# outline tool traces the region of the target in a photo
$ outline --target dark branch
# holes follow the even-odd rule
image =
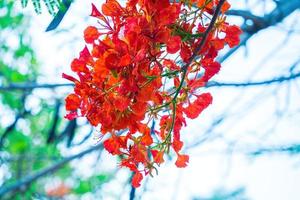
[[[61,105],[60,101],[57,100],[56,103],[54,111],[54,115],[52,125],[48,133],[47,143],[49,144],[53,142],[54,142],[54,141],[56,137],[56,132],[59,118],[59,114],[60,106]]]
[[[131,187],[131,188],[129,196],[129,200],[134,200],[135,198],[136,188],[132,186],[131,181],[134,175],[134,174],[133,172],[129,181],[129,183]]]
[[[201,50],[205,44],[206,41],[209,34],[212,30],[214,27],[216,21],[218,17],[221,10],[222,5],[224,4],[225,0],[221,0],[217,6],[213,16],[210,23],[208,27],[204,33],[202,39],[200,43],[195,49],[192,56],[190,58],[188,62],[183,66],[183,70],[186,70],[193,61],[198,55]]]
[[[4,142],[5,139],[9,134],[15,127],[17,123],[21,117],[20,113],[19,115],[16,116],[14,122],[6,128],[4,132],[2,134],[0,138],[0,150],[2,149]]]
[[[93,128],[91,128],[91,129],[85,137],[79,142],[75,144],[72,144],[72,146],[78,146],[82,144],[88,139],[89,139],[93,132]]]
[[[176,100],[177,96],[178,96],[181,89],[184,83],[185,77],[187,74],[188,67],[190,66],[190,65],[198,55],[201,50],[205,44],[206,41],[209,34],[212,30],[218,17],[221,10],[222,5],[224,4],[225,0],[220,0],[219,4],[217,6],[212,18],[208,27],[205,31],[203,35],[202,39],[200,43],[195,49],[193,52],[192,56],[190,57],[188,61],[182,68],[183,73],[181,79],[180,83],[173,98],[173,101]]]
[[[258,156],[259,155],[273,153],[281,153],[296,154],[300,154],[300,144],[296,144],[294,145],[287,146],[275,147],[263,148],[256,150],[252,152],[250,152],[250,155]]]
[[[70,147],[72,141],[75,134],[75,133],[77,126],[77,120],[75,119],[70,121],[69,121],[65,128],[56,138],[57,141],[59,141],[66,137],[67,139],[67,147]]]
[[[206,87],[246,87],[264,85],[279,83],[292,80],[300,77],[299,76],[300,72],[291,75],[289,76],[282,76],[273,78],[269,80],[260,81],[256,82],[236,83],[225,83],[213,81],[207,83]],[[0,87],[0,91],[21,90],[33,89],[44,88],[46,89],[49,88],[51,89],[59,87],[72,87],[75,85],[73,84],[38,84],[30,85],[28,88],[28,84],[24,83],[26,84],[14,84],[14,86],[13,87],[7,86]]]
[[[264,18],[259,16],[257,16],[253,14],[249,11],[243,10],[228,10],[226,13],[226,15],[238,16],[244,18],[246,20],[252,20],[254,24],[255,23],[259,23],[264,22]]]
[[[0,198],[2,195],[2,197],[9,192],[12,192],[20,189],[25,188],[33,182],[42,177],[51,173],[53,173],[58,170],[62,167],[69,162],[78,158],[80,158],[87,154],[88,154],[96,150],[98,150],[102,149],[102,144],[98,144],[98,145],[92,147],[86,150],[72,156],[64,158],[64,159],[44,169],[39,171],[36,173],[32,175],[30,175],[12,184],[5,186],[5,185],[0,188]]]
[[[248,40],[256,33],[271,26],[273,26],[280,22],[295,11],[296,10],[300,8],[300,1],[298,0],[291,0],[287,1],[283,0],[280,0],[275,9],[267,15],[260,17],[254,15],[243,11],[228,11],[229,14],[234,14],[237,16],[238,14],[242,17],[251,19],[253,21],[253,25],[248,25],[245,23],[241,28],[244,33],[241,36],[241,41],[240,45],[234,48],[229,50],[225,55],[219,57],[217,61],[222,62],[232,55],[232,54],[242,46],[245,45]]]
[[[13,83],[6,86],[0,86],[0,91],[20,90],[30,90],[34,89],[39,88],[53,89],[57,87],[68,87],[73,86],[75,85],[71,83],[55,84],[45,84],[29,83],[17,84]]]
[[[258,86],[271,85],[269,84],[280,83],[290,81],[296,79],[300,77],[300,72],[296,73],[289,76],[284,76],[278,77],[268,80],[255,82],[239,83],[222,83],[213,81],[206,83],[208,84],[204,87],[245,87]]]

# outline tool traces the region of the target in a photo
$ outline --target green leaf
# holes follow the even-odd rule
[[[94,177],[101,183],[107,182],[110,178],[111,177],[107,174],[101,174]]]
[[[13,130],[8,136],[7,139],[8,143],[7,150],[12,153],[15,154],[21,153],[29,149],[31,145],[31,141],[30,137],[26,136],[21,132],[17,130]]]
[[[27,5],[28,3],[28,0],[21,0],[21,4],[24,9]]]
[[[80,181],[78,187],[77,187],[74,189],[73,190],[74,193],[79,194],[84,194],[88,192],[92,191],[92,189],[91,184],[89,180],[85,181]]]
[[[22,104],[21,100],[22,96],[21,93],[17,92],[5,92],[4,94],[3,92],[1,99],[3,104],[6,105],[12,109],[16,109],[18,110],[22,108]]]
[[[54,15],[55,15],[59,8],[61,3],[60,4],[60,0],[43,0],[44,4],[45,5],[47,9],[49,14]],[[31,0],[33,6],[35,11],[37,14],[41,14],[42,13],[42,9],[41,0]],[[21,4],[23,8],[27,7],[28,5],[28,1],[30,0],[21,0]]]

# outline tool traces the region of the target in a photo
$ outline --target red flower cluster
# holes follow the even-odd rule
[[[204,86],[206,82],[220,70],[220,64],[215,61],[218,52],[227,44],[232,47],[238,44],[241,31],[238,27],[227,24],[223,15],[230,6],[227,2],[222,6],[222,14],[215,23],[212,31],[206,33],[210,20],[204,16],[211,15],[220,1],[188,0],[182,0],[177,3],[172,3],[168,0],[128,0],[125,7],[121,6],[116,0],[108,0],[102,6],[102,13],[93,4],[91,16],[97,18],[99,23],[99,27],[89,26],[84,32],[84,39],[88,45],[80,53],[79,58],[74,59],[71,65],[72,71],[78,74],[78,79],[63,73],[63,77],[75,83],[74,93],[67,96],[66,101],[67,119],[71,120],[80,116],[86,117],[91,124],[100,128],[101,134],[110,133],[110,137],[103,143],[106,150],[112,154],[121,156],[120,166],[127,167],[135,173],[132,180],[133,187],[138,187],[144,175],[151,174],[164,160],[164,155],[172,149],[177,154],[176,167],[185,167],[189,161],[188,155],[180,154],[183,144],[180,138],[180,129],[186,125],[186,118],[195,119],[212,101],[212,96],[208,93],[199,94],[198,89]],[[204,34],[207,34],[204,46],[188,67],[182,68],[180,63],[188,63],[195,50],[204,39]],[[159,126],[151,126],[153,120],[159,121]]]

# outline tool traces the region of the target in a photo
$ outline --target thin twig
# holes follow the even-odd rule
[[[7,85],[9,86],[0,86],[0,91],[4,91],[19,90],[30,90],[39,88],[52,89],[59,87],[71,87],[75,85],[71,83],[66,83],[58,84],[60,83],[54,84],[46,84],[30,83],[14,84],[16,83],[12,84]]]
[[[208,82],[205,87],[247,87],[265,85],[273,84],[288,81],[298,78],[299,78],[300,71],[299,73],[296,73],[289,76],[285,76],[275,77],[271,79],[262,81],[252,82],[236,82],[228,83],[213,81]],[[64,87],[68,86],[70,87],[75,85],[71,84],[40,84],[32,85],[28,88],[26,83],[22,84],[14,85],[13,89],[9,86],[5,87],[0,87],[0,91],[22,90],[31,89],[47,88],[51,88]]]
[[[223,83],[212,81],[207,83],[205,87],[245,87],[258,86],[271,85],[269,84],[280,83],[290,81],[296,79],[300,77],[300,72],[296,73],[289,76],[282,76],[273,78],[269,80],[259,81],[255,82],[237,83]]]
[[[173,99],[175,101],[183,85],[185,77],[187,73],[188,68],[193,61],[197,56],[205,44],[206,41],[209,34],[214,27],[215,23],[220,12],[221,8],[225,1],[226,0],[221,0],[217,6],[210,23],[208,27],[205,31],[203,35],[202,39],[200,43],[195,49],[192,55],[189,60],[182,68],[183,72],[179,87],[178,87]]]

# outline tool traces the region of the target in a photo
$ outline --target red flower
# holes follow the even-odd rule
[[[174,138],[173,143],[172,141],[172,146],[175,152],[179,152],[182,148],[183,146],[183,142],[178,139],[180,138]]]
[[[116,0],[106,0],[106,4],[105,2],[102,6],[102,11],[104,15],[109,16],[118,16],[122,15],[123,11],[123,9],[120,5]]]
[[[139,172],[135,172],[134,176],[132,178],[132,186],[136,188],[140,186],[140,182],[142,181],[143,177],[143,175]]]
[[[151,153],[153,157],[155,163],[160,164],[164,162],[163,155],[164,157],[164,151],[152,150],[151,149]]]
[[[120,166],[128,168],[135,173],[131,180],[134,187],[139,187],[144,175],[150,174],[157,166],[164,162],[164,154],[171,149],[175,151],[178,157],[175,163],[177,167],[185,167],[189,161],[189,156],[180,154],[184,142],[180,140],[182,127],[186,126],[186,118],[194,119],[211,104],[212,98],[209,93],[197,94],[200,89],[215,75],[219,72],[221,65],[215,61],[219,51],[227,44],[231,47],[237,45],[239,41],[240,29],[236,26],[229,25],[222,16],[214,28],[208,35],[205,44],[195,59],[191,60],[194,51],[200,43],[207,29],[209,20],[220,0],[205,1],[201,0],[181,1],[177,3],[167,0],[128,0],[123,8],[116,0],[107,0],[102,6],[102,13],[92,4],[91,16],[96,18],[99,22],[97,27],[89,26],[84,30],[84,39],[88,45],[80,52],[79,57],[74,59],[71,64],[71,69],[77,74],[77,78],[64,74],[64,78],[74,83],[74,93],[67,96],[66,101],[67,119],[71,120],[80,116],[86,117],[90,124],[99,128],[102,134],[111,133],[110,137],[102,143],[104,147],[111,154],[121,156]],[[223,13],[230,8],[229,4],[225,2],[221,9]],[[192,4],[196,4],[201,8],[197,10],[191,8]],[[195,16],[195,20],[187,20],[189,16]],[[159,121],[157,125],[151,125],[151,121]],[[182,68],[185,62],[190,64],[186,68]],[[193,102],[189,99],[190,95],[196,98]],[[172,90],[168,90],[169,86],[173,86]],[[203,77],[198,76],[204,71]],[[190,13],[196,11],[195,15]]]
[[[182,168],[186,167],[188,162],[189,162],[189,157],[188,155],[184,155],[178,154],[177,160],[176,160],[175,164],[178,168]]]
[[[197,118],[202,111],[209,106],[212,102],[212,96],[208,93],[204,93],[200,95],[199,95],[195,101],[193,103],[189,104],[189,106],[184,109],[184,112],[188,118],[193,119]]]
[[[79,97],[75,94],[69,94],[65,100],[66,104],[66,110],[71,111],[78,109],[80,105],[81,101]]]
[[[120,154],[120,140],[119,142],[118,137],[114,136],[112,136],[112,137],[103,142],[103,145],[106,150],[110,153],[114,155],[116,155]]]
[[[214,61],[212,60],[214,59],[207,58],[209,59],[204,59],[201,61],[202,65],[205,70],[205,72],[203,76],[200,78],[205,82],[206,82],[216,74],[218,73],[221,67],[221,66],[218,62]]]
[[[231,25],[225,25],[225,28],[224,32],[226,33],[226,37],[224,39],[225,41],[229,46],[231,48],[238,45],[240,41],[240,38],[239,37],[242,32],[240,28],[238,26],[234,25],[230,26]]]
[[[180,50],[181,40],[180,36],[173,36],[168,40],[167,45],[167,52],[173,54]]]
[[[71,67],[72,71],[77,72],[87,72],[88,70],[87,66],[86,68],[86,64],[85,62],[78,59],[74,59],[71,64]]]
[[[106,21],[105,17],[101,14],[94,4],[92,2],[92,9],[91,16],[94,17],[98,18],[104,21]]]
[[[92,43],[97,39],[99,38],[100,34],[97,29],[97,28],[93,26],[89,26],[85,29],[84,34],[84,38],[87,44],[88,43]]]

